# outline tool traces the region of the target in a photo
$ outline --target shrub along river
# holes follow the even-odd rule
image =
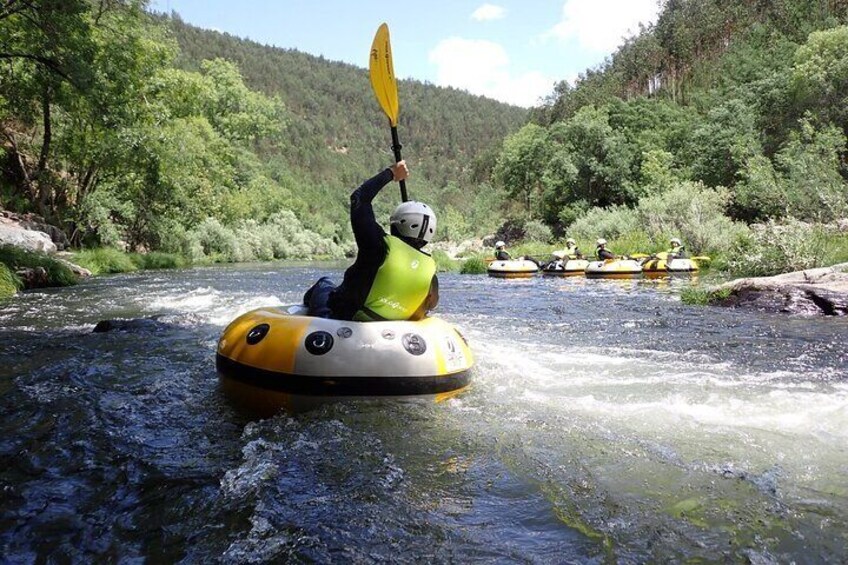
[[[0,554],[6,562],[125,561],[244,562],[293,560],[327,562],[638,562],[698,560],[813,563],[842,561],[848,549],[848,318],[807,318],[681,305],[679,292],[690,279],[626,281],[563,279],[497,280],[481,276],[442,274],[440,315],[463,330],[477,358],[472,389],[447,402],[357,401],[330,405],[305,413],[254,421],[234,409],[219,390],[214,364],[215,342],[228,321],[253,307],[299,302],[302,292],[321,274],[341,275],[341,266],[273,264],[140,273],[92,279],[75,288],[24,293],[0,306]],[[90,333],[98,319],[157,316],[163,325],[131,332]]]

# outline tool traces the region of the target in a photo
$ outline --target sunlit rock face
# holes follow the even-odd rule
[[[717,305],[736,307],[747,307],[761,310],[806,315],[848,315],[848,262],[831,267],[802,271],[769,277],[739,279],[720,286],[718,290],[725,289],[730,290],[730,296],[716,301]]]

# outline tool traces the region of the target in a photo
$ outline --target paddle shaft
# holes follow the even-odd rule
[[[391,126],[392,143],[393,143],[392,149],[394,153],[395,161],[399,163],[402,159],[401,153],[402,145],[400,144],[397,130],[397,126]],[[405,202],[409,201],[405,180],[399,181],[402,201]]]

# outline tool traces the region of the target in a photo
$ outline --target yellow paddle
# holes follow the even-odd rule
[[[394,74],[388,25],[384,22],[378,29],[373,40],[370,55],[370,80],[376,97],[382,109],[389,119],[391,131],[395,161],[402,161],[401,152],[402,147],[399,141],[397,129],[399,110],[399,104],[396,79]],[[408,201],[406,184],[403,179],[400,183],[401,197],[403,202]]]

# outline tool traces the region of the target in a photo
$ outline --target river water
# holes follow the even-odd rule
[[[661,562],[840,563],[848,551],[848,318],[806,318],[681,305],[678,292],[691,280],[627,281],[564,279],[499,280],[481,276],[442,274],[440,316],[461,327],[477,358],[471,389],[448,402],[361,401],[332,404],[306,413],[255,420],[233,408],[220,391],[214,367],[215,343],[226,323],[249,308],[298,302],[303,290],[321,274],[341,275],[341,266],[273,264],[155,272],[96,278],[75,288],[25,293],[0,306],[0,561],[9,562],[286,562],[628,563]],[[98,319],[158,316],[161,324],[149,330],[90,333]]]

